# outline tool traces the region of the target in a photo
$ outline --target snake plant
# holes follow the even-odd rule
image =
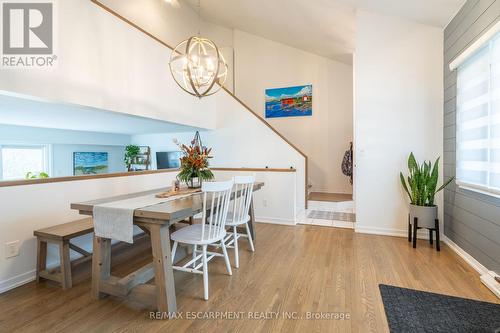
[[[441,186],[437,189],[437,184],[439,176],[439,156],[433,166],[431,161],[426,161],[421,165],[419,166],[412,152],[408,159],[408,163],[409,175],[406,182],[403,172],[400,172],[400,177],[402,185],[404,189],[410,198],[411,204],[419,206],[434,206],[434,202],[435,194],[445,188],[454,178],[454,176],[448,180]]]

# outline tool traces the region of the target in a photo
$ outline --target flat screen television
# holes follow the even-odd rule
[[[174,151],[170,152],[156,152],[156,155],[157,169],[162,169],[179,168],[180,166],[180,160],[179,160],[182,155],[182,152],[178,151]]]

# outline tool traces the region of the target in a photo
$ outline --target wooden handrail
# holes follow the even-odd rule
[[[152,174],[161,173],[173,172],[177,172],[179,169],[161,169],[159,170],[148,170],[128,172],[121,172],[104,174],[86,175],[72,176],[54,177],[35,179],[27,179],[7,181],[0,181],[0,187],[6,187],[27,185],[42,184],[73,181],[88,180],[107,178],[112,178],[130,176],[136,176]]]
[[[222,86],[222,89],[225,91],[244,107],[248,111],[264,124],[277,135],[302,156],[304,157],[305,161],[305,208],[307,208],[307,187],[308,173],[308,158],[306,154],[293,144],[270,124],[266,120],[261,117],[248,106],[237,97],[230,91],[226,87]],[[174,50],[174,47],[173,47],[159,38],[131,21],[110,8],[104,4],[97,0],[89,0],[98,6],[134,28],[171,50]]]
[[[179,172],[178,168],[173,168],[171,169],[147,170],[140,171],[124,172],[91,175],[69,176],[34,179],[26,179],[7,181],[0,181],[0,188],[5,187],[20,186],[52,183],[87,180],[110,178],[122,177],[137,176],[162,173]],[[297,171],[292,168],[236,168],[216,167],[210,169],[214,171],[224,171],[247,172],[273,172],[292,173]]]

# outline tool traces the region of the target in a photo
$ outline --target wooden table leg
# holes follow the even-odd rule
[[[100,281],[110,278],[111,240],[109,239],[98,237],[94,235],[93,247],[92,266],[92,276],[91,295],[93,299],[97,299],[101,298],[105,295],[100,292]]]
[[[46,268],[47,248],[47,243],[46,241],[39,238],[37,240],[37,265],[36,276],[37,282],[40,282],[40,272],[45,270]]]
[[[61,241],[59,244],[60,262],[61,278],[61,282],[63,290],[70,289],[72,286],[71,263],[70,259],[70,255],[69,242],[67,241]]]
[[[248,224],[254,245],[255,245],[256,240],[254,228],[255,216],[253,200],[253,198],[250,204],[250,220]]]
[[[161,312],[167,312],[171,314],[177,311],[175,288],[172,264],[172,259],[170,245],[169,227],[167,223],[163,225],[151,225],[150,227],[152,251],[155,270],[155,284],[157,288],[157,310]]]

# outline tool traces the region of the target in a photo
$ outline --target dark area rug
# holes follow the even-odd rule
[[[391,332],[463,332],[471,333],[476,332],[483,332],[500,333],[500,304],[484,302],[438,294],[380,284],[379,286],[389,326]]]

